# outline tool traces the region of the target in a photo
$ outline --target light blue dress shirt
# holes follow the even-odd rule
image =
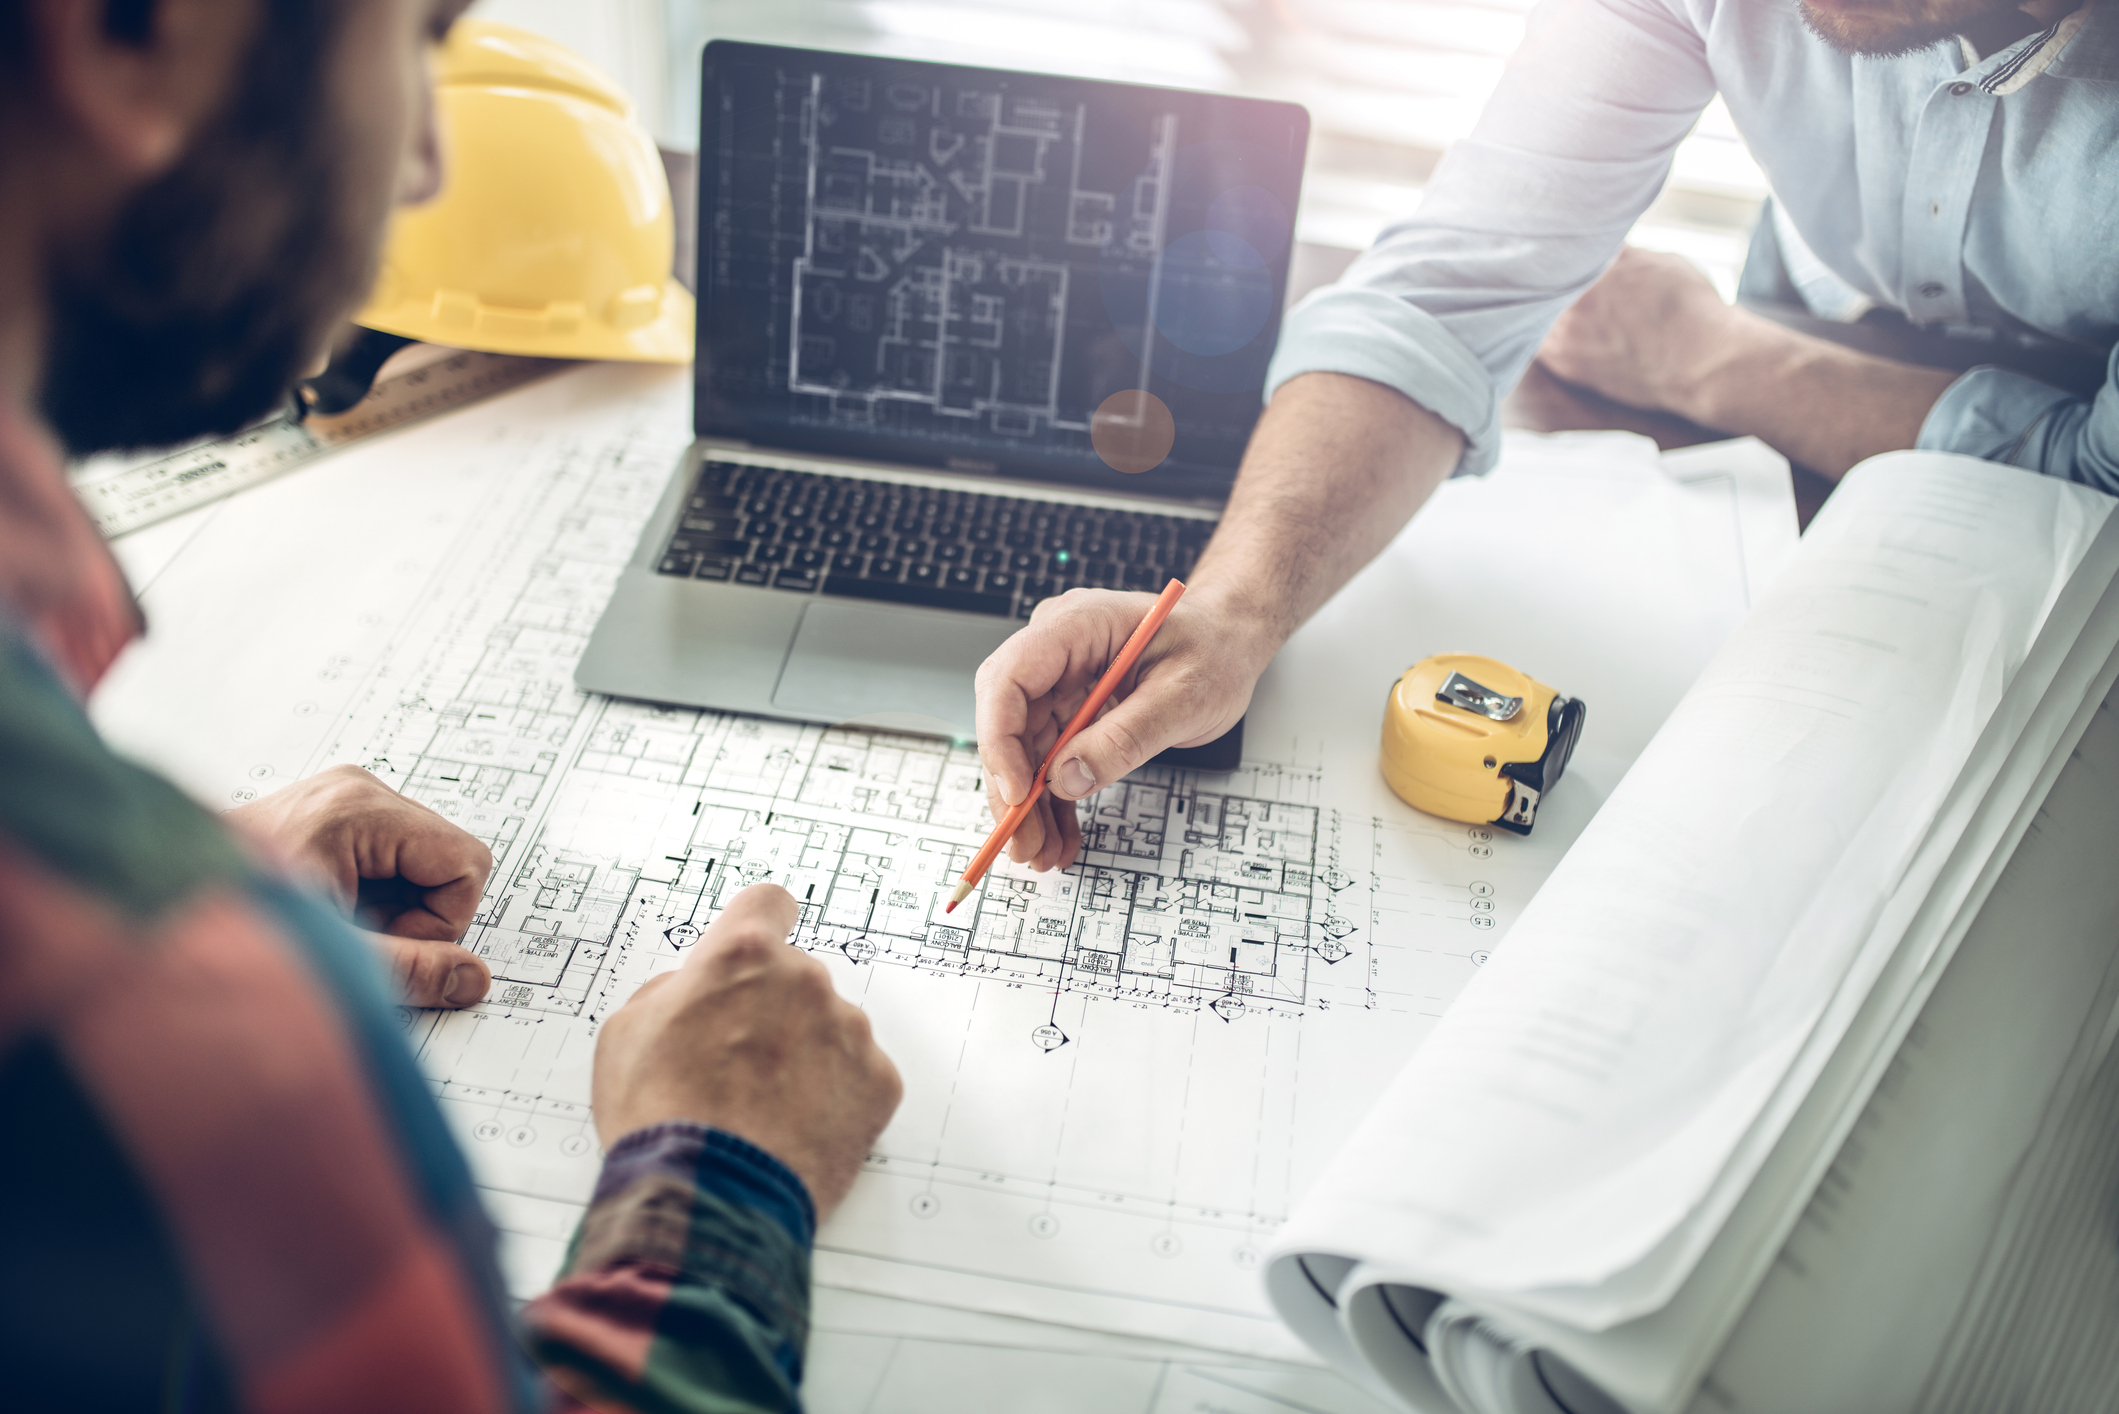
[[[1922,324],[2039,332],[2102,353],[2119,341],[2119,0],[2099,0],[2055,27],[1979,59],[1954,42],[1892,59],[1841,56],[1810,34],[1792,0],[1547,0],[1473,132],[1445,155],[1414,217],[1394,226],[1334,284],[1290,311],[1266,389],[1308,370],[1357,374],[1396,388],[1467,434],[1461,472],[1486,471],[1498,453],[1499,403],[1529,363],[1555,317],[1597,278],[1662,185],[1677,145],[1718,90],[1769,182],[1784,219],[1823,265],[1860,295]],[[2014,372],[1981,367],[1955,380],[1925,419],[1918,445],[2003,460],[2119,493],[2119,395],[2111,379],[2087,402]]]

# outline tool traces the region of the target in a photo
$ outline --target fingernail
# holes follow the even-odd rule
[[[1058,783],[1062,792],[1068,796],[1077,798],[1090,793],[1096,789],[1096,778],[1080,758],[1071,758],[1060,767]]]
[[[486,988],[479,969],[467,964],[461,964],[452,969],[447,979],[443,994],[444,1000],[452,1005],[467,1005],[481,999]]]

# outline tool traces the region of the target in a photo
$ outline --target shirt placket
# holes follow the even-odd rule
[[[1936,85],[1919,118],[1910,155],[1904,213],[1905,233],[1902,296],[1909,319],[1918,324],[1961,324],[1969,321],[1964,291],[1964,243],[1970,205],[1979,174],[1998,98],[1985,92],[1965,75]]]

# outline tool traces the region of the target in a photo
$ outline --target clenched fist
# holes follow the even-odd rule
[[[896,1108],[903,1089],[895,1067],[874,1042],[866,1014],[837,996],[824,965],[786,941],[800,913],[794,898],[777,885],[759,884],[738,893],[700,937],[679,969],[653,978],[601,1025],[591,1090],[594,1116],[606,1149],[635,1129],[671,1121],[690,1121],[727,1131],[774,1155],[806,1184],[820,1220],[842,1201],[872,1143]]]
[[[229,813],[230,822],[293,860],[351,916],[381,929],[369,935],[397,980],[406,1003],[417,1006],[466,1006],[483,998],[490,986],[491,968],[473,953],[455,944],[473,921],[493,860],[480,840],[357,767],[341,766],[321,772]]]
[[[1537,356],[1557,377],[1629,406],[1677,414],[1703,425],[1713,425],[1714,388],[1744,344],[1741,332],[1758,319],[1724,302],[1706,274],[1680,256],[1625,246],[1605,273],[1554,325]]]

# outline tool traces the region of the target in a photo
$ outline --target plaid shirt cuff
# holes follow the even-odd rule
[[[815,1210],[805,1185],[791,1170],[767,1152],[730,1133],[687,1122],[669,1122],[641,1128],[623,1137],[608,1153],[591,1205],[592,1213],[639,1184],[659,1176],[677,1178],[732,1203],[747,1205],[774,1219],[793,1240],[806,1250],[812,1245],[816,1223]]]
[[[668,1123],[629,1133],[607,1153],[601,1178],[558,1283],[524,1311],[533,1349],[569,1391],[598,1405],[775,1411],[796,1409],[808,1326],[810,1249],[817,1219],[809,1194],[799,1178],[775,1158],[732,1134],[689,1123]]]

